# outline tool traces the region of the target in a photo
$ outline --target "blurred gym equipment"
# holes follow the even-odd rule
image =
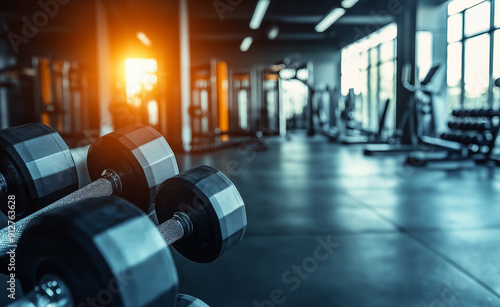
[[[233,74],[231,81],[226,61],[212,60],[209,65],[192,68],[192,84],[191,88],[192,100],[189,110],[189,115],[191,130],[191,137],[190,150],[195,152],[212,150],[218,148],[243,144],[257,144],[258,149],[264,149],[262,138],[269,129],[265,129],[266,123],[256,125],[250,112],[250,97],[251,93],[250,76],[246,74]],[[230,103],[230,90],[233,98]],[[228,89],[228,84],[232,84],[232,88]]]
[[[390,141],[388,145],[382,144],[368,145],[364,150],[364,155],[374,155],[396,153],[394,154],[407,153],[424,149],[419,142],[424,138],[433,136],[441,130],[442,123],[447,121],[443,115],[436,111],[440,106],[437,105],[443,102],[436,98],[441,90],[442,78],[436,78],[437,73],[440,68],[440,65],[433,66],[422,81],[414,85],[410,84],[411,76],[411,67],[407,64],[403,73],[402,85],[412,94],[407,109],[401,119],[399,125]],[[406,130],[409,134],[410,144],[397,144],[401,140]]]
[[[491,157],[495,148],[496,142],[500,127],[500,111],[492,109],[460,109],[452,111],[453,119],[447,123],[451,132],[442,133],[439,138],[423,136],[420,140],[426,145],[433,146],[438,149],[446,148],[446,151],[439,151],[423,153],[414,153],[409,156],[407,160],[408,164],[416,166],[424,166],[433,163],[449,162],[471,161],[477,164],[482,164],[491,161]]]

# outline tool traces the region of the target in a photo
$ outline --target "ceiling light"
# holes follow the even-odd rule
[[[270,3],[270,0],[259,0],[251,20],[250,23],[250,28],[253,29],[257,29],[259,28],[267,10]]]
[[[268,39],[271,40],[275,40],[279,33],[279,27],[275,25],[275,26],[272,27],[268,32]]]
[[[344,7],[346,9],[352,8],[359,0],[343,0],[341,3],[342,7]]]
[[[137,38],[146,46],[151,46],[152,44],[151,40],[147,37],[145,33],[141,32],[138,32],[137,34]]]
[[[341,17],[347,12],[344,8],[335,8],[321,21],[316,25],[315,30],[318,32],[323,32],[327,29]]]
[[[245,38],[244,38],[240,46],[240,50],[243,52],[244,52],[248,51],[253,41],[252,37],[247,37]]]

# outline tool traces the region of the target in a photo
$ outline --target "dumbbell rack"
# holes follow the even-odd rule
[[[236,187],[220,170],[207,166],[201,166],[179,173],[175,156],[165,139],[152,126],[134,125],[119,129],[97,139],[90,147],[87,154],[87,170],[92,182],[78,189],[77,173],[73,158],[65,142],[55,130],[38,122],[0,130],[0,196],[6,201],[0,204],[0,209],[15,226],[0,228],[0,273],[13,280],[7,283],[15,287],[14,279],[19,278],[25,295],[8,306],[81,306],[77,302],[89,301],[93,295],[106,292],[105,299],[114,306],[173,306],[177,306],[208,307],[205,303],[193,297],[178,294],[178,276],[167,245],[172,245],[183,257],[198,263],[212,262],[243,239],[247,224],[245,205]],[[11,273],[13,254],[21,265],[15,276]],[[155,226],[143,212],[151,212],[154,206]],[[128,274],[126,282],[122,284],[120,278]],[[64,238],[59,235],[63,228],[65,233]],[[148,291],[144,292],[144,284],[148,284]],[[139,237],[135,233],[146,234]]]
[[[471,157],[478,163],[485,162],[490,160],[495,146],[500,127],[500,110],[488,109],[459,109],[452,112],[453,118],[447,125],[453,133],[445,133],[441,135],[441,139],[457,142],[463,144],[468,150]]]
[[[422,157],[422,153],[411,153],[405,163],[416,166],[422,166],[437,162],[453,162],[468,161],[477,164],[482,164],[492,161],[500,166],[500,159],[493,157],[493,153],[500,127],[500,110],[488,109],[460,109],[452,111],[453,118],[448,123],[449,132],[441,134],[440,137],[435,137],[421,136],[419,139],[420,142],[431,147],[430,151]]]

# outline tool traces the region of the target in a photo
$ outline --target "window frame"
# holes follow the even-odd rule
[[[388,63],[393,63],[394,67],[396,67],[397,57],[397,37],[392,39],[378,43],[357,53],[361,59],[361,54],[365,54],[367,58],[367,66],[360,67],[358,71],[366,76],[366,88],[360,90],[362,94],[366,90],[366,97],[363,97],[362,109],[357,109],[355,112],[359,115],[358,120],[360,120],[364,128],[372,128],[378,126],[379,114],[383,102],[381,102],[381,65]],[[392,43],[393,49],[392,57],[382,60],[381,53],[381,45]],[[377,76],[375,88],[372,88],[372,71],[376,69],[376,76]],[[392,76],[393,88],[392,87],[393,92],[392,96],[396,98],[396,77]],[[341,71],[341,77],[348,74],[352,74],[352,72],[348,73]],[[373,51],[371,50],[376,50],[376,58],[372,59]],[[376,101],[371,101],[373,97]],[[358,103],[355,105],[359,106],[361,104]]]
[[[495,22],[496,0],[484,0],[461,11],[447,16],[448,21],[451,16],[461,15],[462,20],[461,29],[462,36],[460,40],[458,40],[447,42],[447,47],[455,43],[461,43],[461,66],[460,95],[460,107],[463,108],[465,104],[466,93],[465,90],[465,74],[466,56],[465,58],[466,41],[473,38],[486,34],[489,34],[489,82],[487,92],[487,99],[486,103],[489,108],[493,107],[494,103],[494,82],[493,78],[494,56],[494,35],[496,31],[500,30],[500,27],[495,27]],[[467,11],[478,6],[486,2],[490,2],[490,25],[489,29],[467,36],[465,31],[466,23],[465,15]]]

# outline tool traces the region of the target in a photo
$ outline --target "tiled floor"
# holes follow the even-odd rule
[[[387,306],[500,306],[500,171],[487,167],[461,170],[415,169],[402,166],[403,157],[363,157],[362,146],[349,147],[329,143],[322,137],[309,138],[295,133],[290,140],[272,140],[264,153],[241,149],[228,149],[204,155],[179,156],[181,170],[200,164],[212,165],[226,172],[239,189],[247,205],[248,227],[246,236],[240,244],[212,264],[196,264],[176,256],[182,291],[202,299],[211,306]]]

